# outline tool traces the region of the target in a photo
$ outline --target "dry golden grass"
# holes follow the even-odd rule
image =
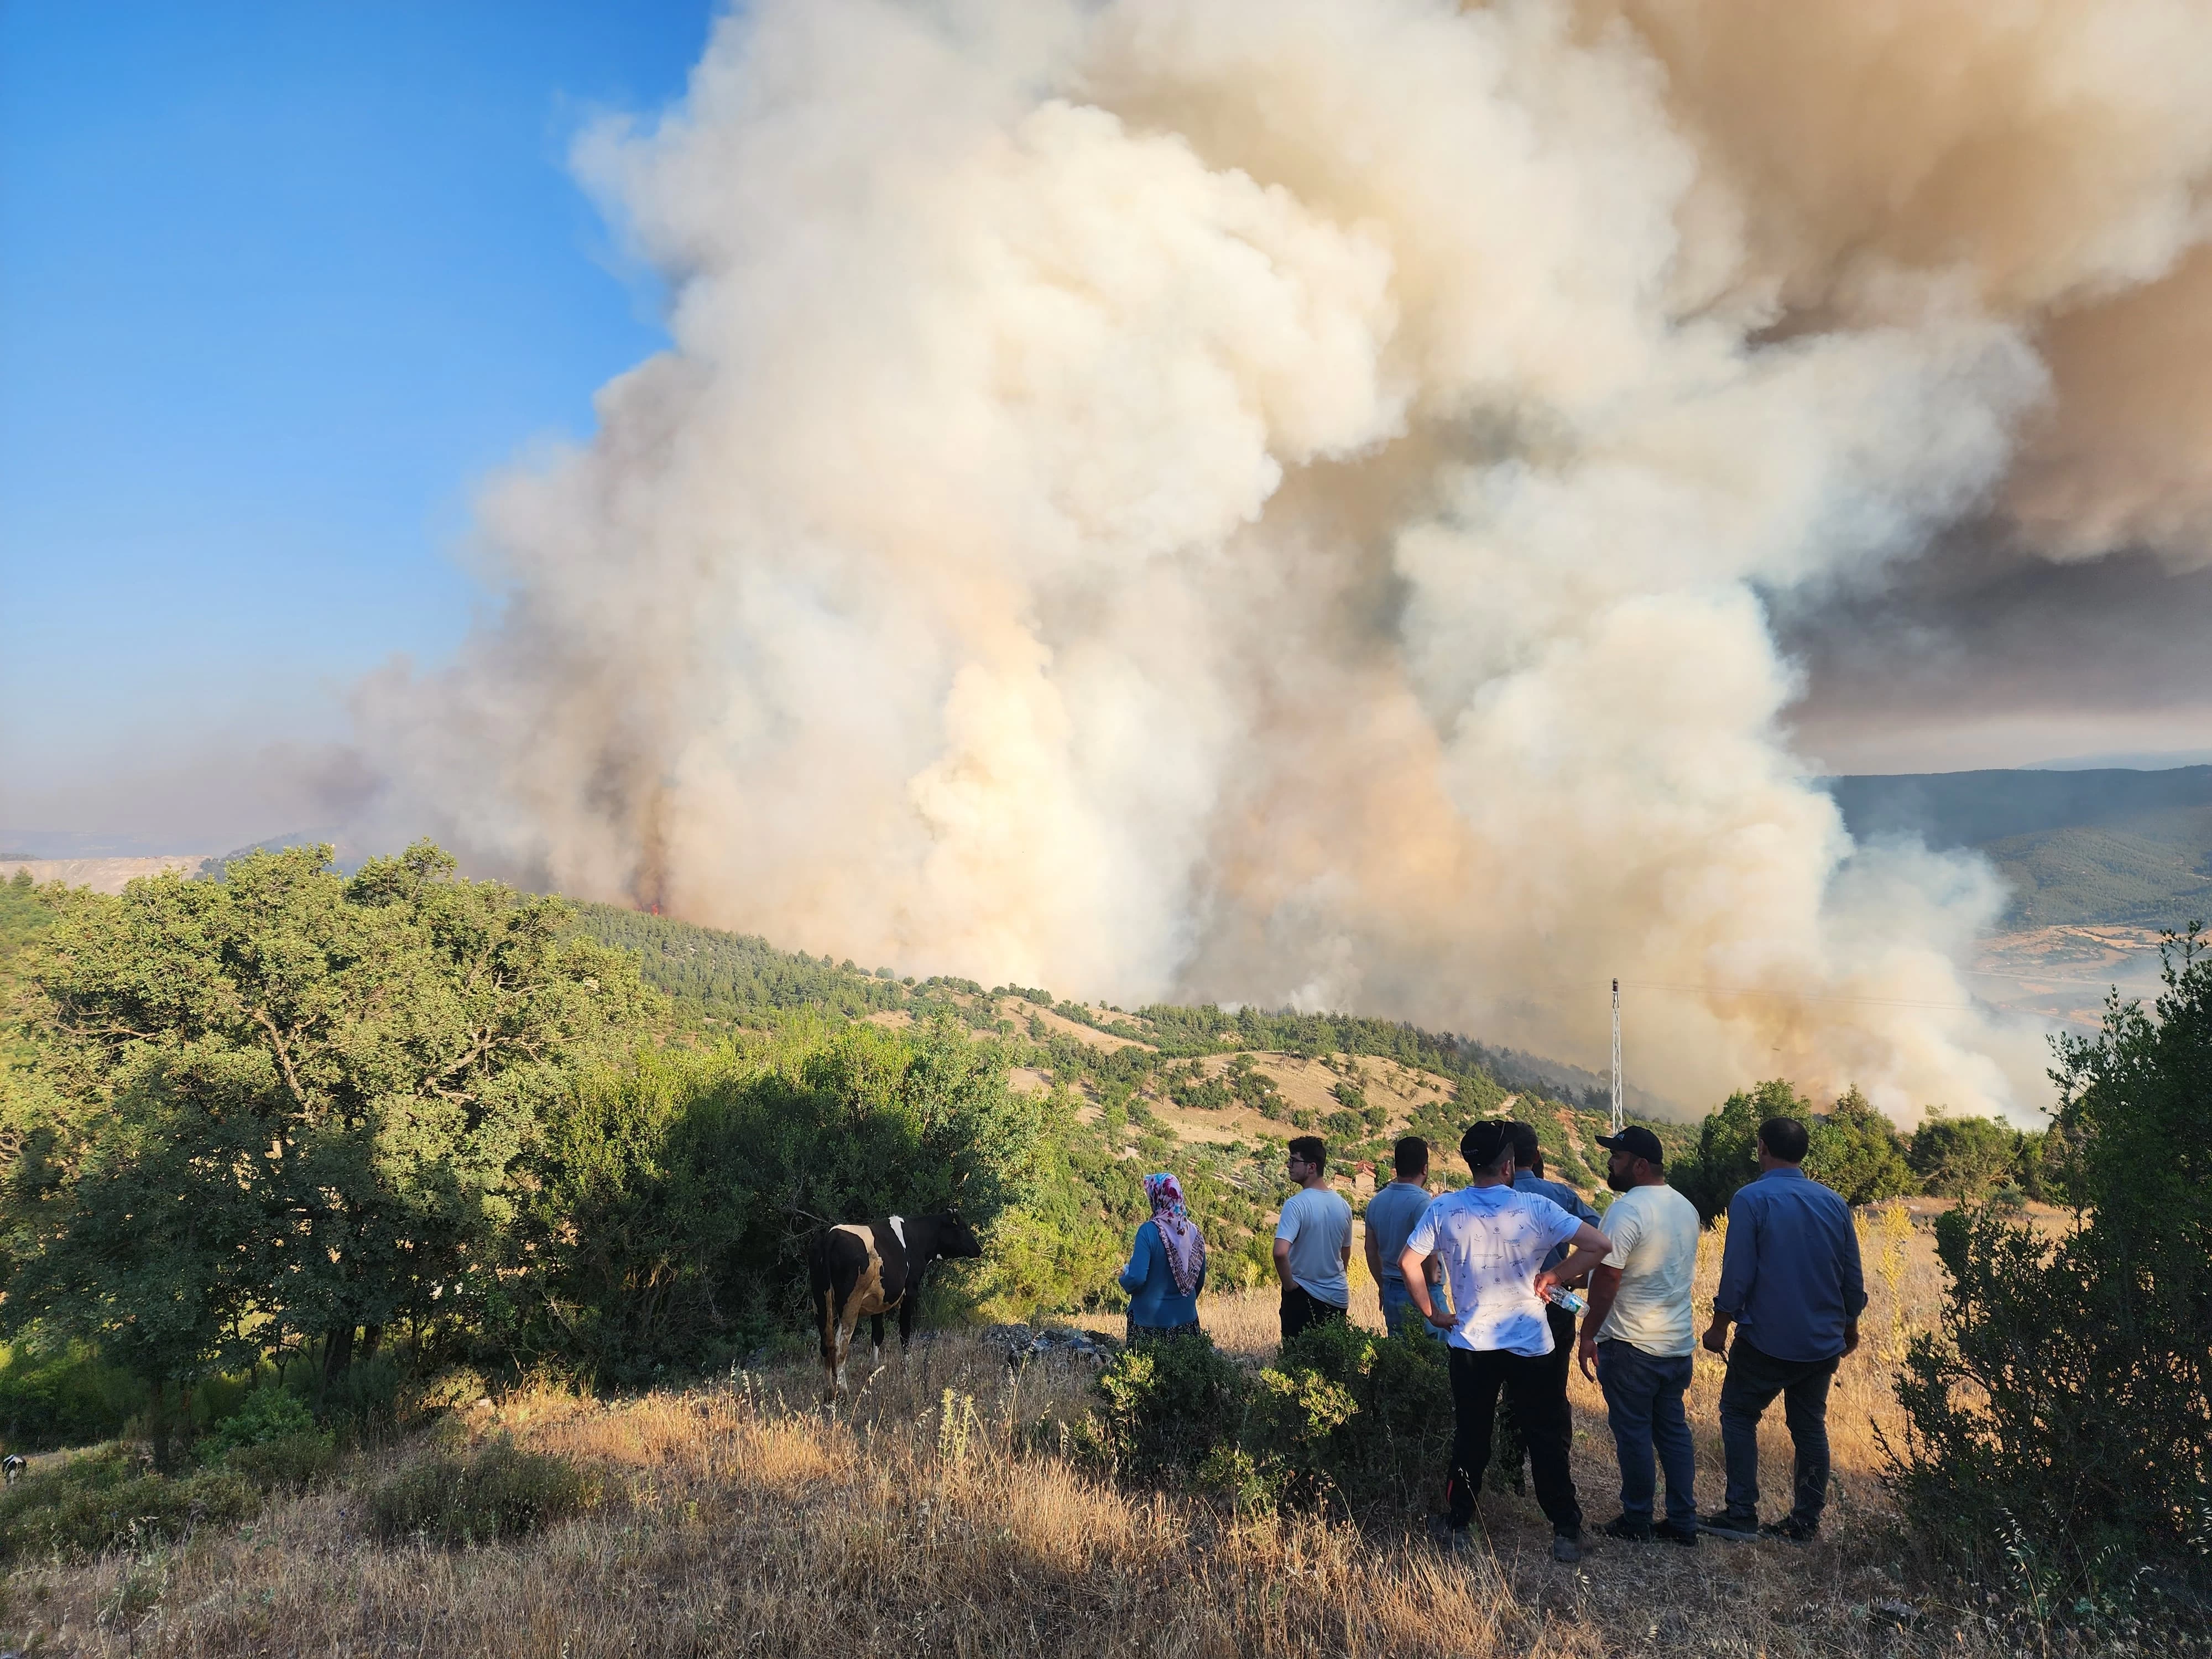
[[[522,1543],[462,1551],[376,1544],[363,1528],[359,1485],[422,1446],[399,1448],[342,1485],[274,1504],[252,1526],[86,1562],[19,1565],[6,1578],[0,1644],[88,1656],[415,1655],[544,1656],[763,1654],[1506,1655],[2002,1653],[1979,1628],[1944,1618],[1911,1636],[1869,1619],[1869,1603],[1908,1595],[1890,1541],[1872,1425],[1896,1422],[1888,1388],[1890,1343],[1933,1310],[1936,1275],[1924,1233],[1869,1226],[1868,1346],[1844,1364],[1830,1411],[1838,1478],[1826,1534],[1814,1546],[1598,1547],[1577,1567],[1556,1566],[1532,1499],[1485,1498],[1488,1552],[1447,1562],[1410,1540],[1308,1520],[1234,1524],[1202,1506],[1114,1490],[1028,1444],[1023,1425],[1082,1409],[1090,1374],[1063,1361],[1012,1376],[989,1348],[952,1333],[887,1364],[847,1410],[825,1414],[804,1364],[694,1389],[609,1403],[544,1390],[447,1423],[446,1437],[502,1433],[599,1469],[609,1496],[603,1508]],[[1614,1513],[1614,1460],[1595,1390],[1577,1379],[1576,1476],[1593,1522]],[[1272,1297],[1211,1297],[1205,1316],[1223,1346],[1264,1356],[1275,1346]],[[1702,1495],[1717,1498],[1717,1363],[1700,1362],[1693,1401]],[[1786,1486],[1789,1451],[1778,1427],[1764,1446],[1771,1492]]]

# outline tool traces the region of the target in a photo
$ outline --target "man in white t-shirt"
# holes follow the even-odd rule
[[[1350,1205],[1326,1182],[1326,1146],[1320,1138],[1308,1135],[1291,1139],[1286,1149],[1287,1174],[1300,1188],[1284,1205],[1273,1239],[1273,1257],[1282,1285],[1281,1333],[1285,1344],[1311,1324],[1345,1318],[1349,1304],[1348,1265],[1352,1230]]]
[[[1538,1502],[1554,1528],[1553,1559],[1570,1563],[1580,1559],[1581,1512],[1569,1467],[1571,1413],[1547,1361],[1554,1342],[1545,1312],[1547,1291],[1579,1278],[1596,1266],[1608,1248],[1605,1235],[1542,1195],[1513,1189],[1513,1139],[1506,1121],[1490,1118],[1468,1127],[1460,1146],[1472,1172],[1469,1186],[1435,1200],[1410,1234],[1400,1263],[1408,1294],[1425,1318],[1447,1328],[1455,1433],[1446,1485],[1448,1548],[1462,1550],[1491,1449],[1498,1396],[1502,1387],[1527,1443]],[[1455,1314],[1437,1312],[1428,1292],[1422,1264],[1432,1252],[1441,1258]],[[1540,1265],[1552,1249],[1571,1244],[1571,1253],[1549,1270]]]
[[[1694,1449],[1682,1402],[1692,1376],[1695,1339],[1692,1293],[1700,1224],[1694,1205],[1666,1182],[1662,1145],[1649,1129],[1632,1124],[1614,1136],[1596,1138],[1609,1151],[1608,1186],[1619,1194],[1600,1222],[1613,1247],[1594,1277],[1579,1347],[1580,1368],[1603,1389],[1620,1468],[1622,1514],[1598,1529],[1607,1536],[1633,1541],[1664,1540],[1695,1547],[1699,1528],[1693,1492]],[[1654,1525],[1654,1448],[1667,1480],[1667,1519]]]

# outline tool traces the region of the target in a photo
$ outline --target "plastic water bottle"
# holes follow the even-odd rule
[[[1587,1310],[1588,1298],[1581,1293],[1570,1288],[1555,1285],[1547,1288],[1545,1295],[1547,1299],[1577,1317]]]

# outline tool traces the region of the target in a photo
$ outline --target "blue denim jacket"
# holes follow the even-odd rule
[[[1867,1306],[1857,1237],[1848,1206],[1838,1194],[1792,1166],[1767,1171],[1740,1189],[1729,1205],[1726,1241],[1715,1308],[1729,1316],[1755,1349],[1781,1361],[1803,1363],[1837,1358],[1844,1351],[1844,1326]]]

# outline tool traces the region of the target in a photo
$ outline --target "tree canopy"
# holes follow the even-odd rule
[[[565,905],[493,884],[456,880],[451,857],[424,842],[340,878],[326,846],[256,854],[231,863],[221,883],[167,876],[134,883],[119,896],[58,891],[55,924],[26,953],[26,979],[41,1009],[34,1062],[5,1102],[7,1173],[0,1208],[10,1268],[0,1329],[83,1336],[148,1379],[179,1378],[319,1336],[334,1368],[351,1353],[355,1335],[462,1289],[489,1269],[487,1242],[514,1214],[509,1176],[572,1065],[636,1039],[650,1003],[630,958],[568,931]]]
[[[1736,1190],[1757,1176],[1757,1133],[1759,1124],[1774,1116],[1810,1117],[1810,1106],[1787,1079],[1762,1081],[1749,1091],[1735,1091],[1700,1126],[1696,1152],[1669,1164],[1669,1182],[1689,1197],[1707,1224],[1725,1210]]]
[[[1805,1163],[1806,1173],[1832,1188],[1850,1204],[1862,1205],[1915,1191],[1917,1183],[1907,1160],[1905,1143],[1887,1118],[1854,1085],[1828,1110],[1810,1123],[1810,1144]]]
[[[1981,1116],[1949,1116],[1934,1109],[1911,1138],[1909,1155],[1912,1168],[1929,1193],[1959,1198],[1979,1199],[2013,1173],[2019,1156],[2021,1137],[2016,1132],[1993,1119]]]

